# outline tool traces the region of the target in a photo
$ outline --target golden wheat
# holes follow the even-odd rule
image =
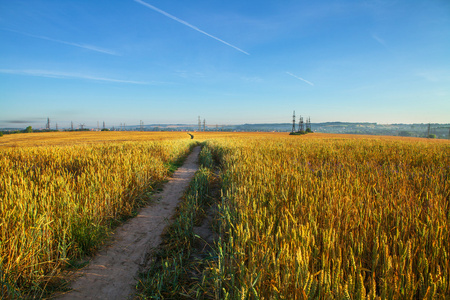
[[[145,201],[153,186],[167,177],[171,164],[186,154],[195,143],[187,139],[147,142],[135,142],[57,147],[3,148],[0,152],[0,258],[2,293],[8,295],[7,290],[17,290],[17,287],[32,293],[58,274],[61,265],[72,259],[90,253],[106,235],[108,231],[118,220],[132,215],[134,210]]]
[[[241,139],[214,139],[206,144],[223,162],[224,195],[221,206],[223,239],[219,246],[223,252],[215,275],[221,282],[218,297],[257,297],[263,299],[325,299],[329,298],[344,299],[387,299],[444,298],[450,295],[450,271],[448,254],[450,250],[450,144],[413,140],[368,138],[340,139],[262,137]]]

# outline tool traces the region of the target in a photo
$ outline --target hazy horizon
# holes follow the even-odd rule
[[[450,125],[450,123],[435,123],[431,122],[427,123],[388,123],[366,122],[355,122],[337,121],[315,122],[310,121],[312,125],[319,124],[335,123],[350,124],[375,124],[379,126],[389,126],[402,125],[406,126],[413,125],[446,125],[444,126]],[[284,125],[288,126],[290,131],[292,125],[292,121],[290,122],[258,123],[230,123],[224,124],[214,123],[207,123],[205,124],[207,128],[212,128],[224,126],[227,127],[251,125],[265,125],[269,126]],[[46,130],[46,124],[41,124],[41,122],[32,123],[26,122],[16,122],[15,125],[8,127],[0,127],[0,129],[7,130],[23,130],[30,126],[35,130]],[[144,122],[143,126],[144,130],[148,130],[148,127],[160,127],[164,128],[177,127],[191,127],[195,130],[198,126],[198,123],[153,123],[145,124]],[[103,122],[89,124],[73,122],[73,130],[80,130],[82,124],[84,129],[92,130],[101,129],[103,128]],[[140,123],[113,123],[109,124],[105,123],[105,128],[111,129],[113,128],[120,130],[124,126],[129,129],[132,128],[140,128]],[[53,122],[51,120],[51,125],[50,130],[55,130],[57,124],[59,130],[71,130],[71,122],[67,123],[69,124]],[[296,119],[296,126],[298,126],[298,119]],[[203,128],[203,119],[200,126]]]
[[[312,122],[366,122],[382,124],[450,123],[450,2],[443,0],[354,1],[348,0],[311,2],[307,1],[202,1],[178,2],[168,0],[80,1],[19,0],[0,2],[0,105],[0,128],[45,127],[47,118],[62,128],[83,124],[91,128],[105,122],[109,128],[121,124],[139,125],[140,119],[146,124],[196,124],[198,116],[209,124],[225,124],[290,123],[294,109],[297,116],[311,117]]]

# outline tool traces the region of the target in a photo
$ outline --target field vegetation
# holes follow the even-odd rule
[[[177,140],[190,138],[189,132],[172,131],[174,132],[116,131],[84,131],[62,132],[54,131],[52,132],[39,132],[19,134],[14,134],[4,135],[0,141],[0,148],[22,147],[61,146],[86,145],[90,145],[112,143],[147,141]],[[207,139],[221,137],[254,136],[254,133],[245,133],[223,132],[218,131],[216,132],[190,132],[194,137],[194,141],[203,141]],[[280,136],[280,133],[264,133],[268,136]]]
[[[196,143],[189,140],[177,140],[113,143],[89,145],[4,148],[0,150],[0,270],[1,293],[4,297],[19,298],[29,296],[37,297],[46,285],[51,284],[57,278],[62,267],[72,263],[77,259],[93,252],[119,221],[132,216],[137,208],[147,202],[155,186],[165,180],[176,163],[184,157]]]
[[[450,268],[449,264],[450,242],[450,143],[433,143],[416,139],[325,139],[323,135],[321,139],[277,138],[215,139],[205,143],[222,165],[223,195],[221,205],[221,239],[217,246],[219,258],[214,268],[216,298],[226,299],[447,299],[450,295]]]
[[[62,267],[73,263],[81,256],[92,253],[120,221],[133,215],[138,207],[146,202],[155,186],[166,179],[175,164],[199,141],[203,143],[202,157],[203,167],[193,182],[170,233],[160,264],[142,280],[142,298],[182,297],[183,293],[195,298],[236,299],[447,299],[450,294],[450,147],[449,141],[414,138],[379,137],[314,133],[302,136],[274,133],[193,132],[193,140],[184,132],[81,132],[65,133],[54,132],[3,136],[0,142],[0,274],[2,297],[38,297],[58,276]],[[191,230],[205,201],[212,201],[206,186],[210,180],[214,161],[219,168],[222,192],[217,219],[220,237],[214,247],[215,252],[207,262],[200,263],[195,280],[185,266],[190,264],[191,245],[196,238]]]
[[[183,132],[137,132],[115,131],[82,131],[64,132],[55,131],[51,132],[41,132],[27,133],[16,135],[17,134],[4,135],[0,141],[0,148],[9,147],[23,147],[46,146],[71,146],[80,144],[87,145],[103,143],[148,141],[169,140],[185,139],[188,135]]]

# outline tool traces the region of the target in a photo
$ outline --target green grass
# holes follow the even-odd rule
[[[211,201],[210,192],[210,187],[213,176],[210,169],[205,167],[205,165],[211,166],[212,157],[210,152],[205,147],[200,154],[200,160],[202,167],[197,171],[193,180],[191,181],[190,186],[179,206],[178,212],[173,224],[169,226],[163,237],[163,243],[154,255],[154,261],[146,272],[142,273],[138,288],[139,292],[138,298],[143,299],[178,299],[182,298],[191,299],[199,299],[208,298],[212,295],[211,291],[205,288],[205,277],[208,261],[211,257],[206,256],[200,259],[196,258],[195,242],[200,238],[194,234],[194,226],[199,224],[206,208]]]

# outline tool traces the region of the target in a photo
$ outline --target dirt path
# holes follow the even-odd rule
[[[201,147],[196,147],[186,160],[183,166],[179,168],[165,185],[162,192],[153,196],[158,200],[144,209],[134,218],[130,220],[116,230],[113,243],[107,248],[101,251],[90,261],[89,265],[78,272],[77,279],[71,283],[72,291],[58,297],[58,299],[127,299],[134,293],[137,274],[141,265],[145,264],[146,257],[150,251],[161,243],[161,233],[168,223],[168,219],[173,215],[180,199],[183,195],[198,168],[198,155]]]

